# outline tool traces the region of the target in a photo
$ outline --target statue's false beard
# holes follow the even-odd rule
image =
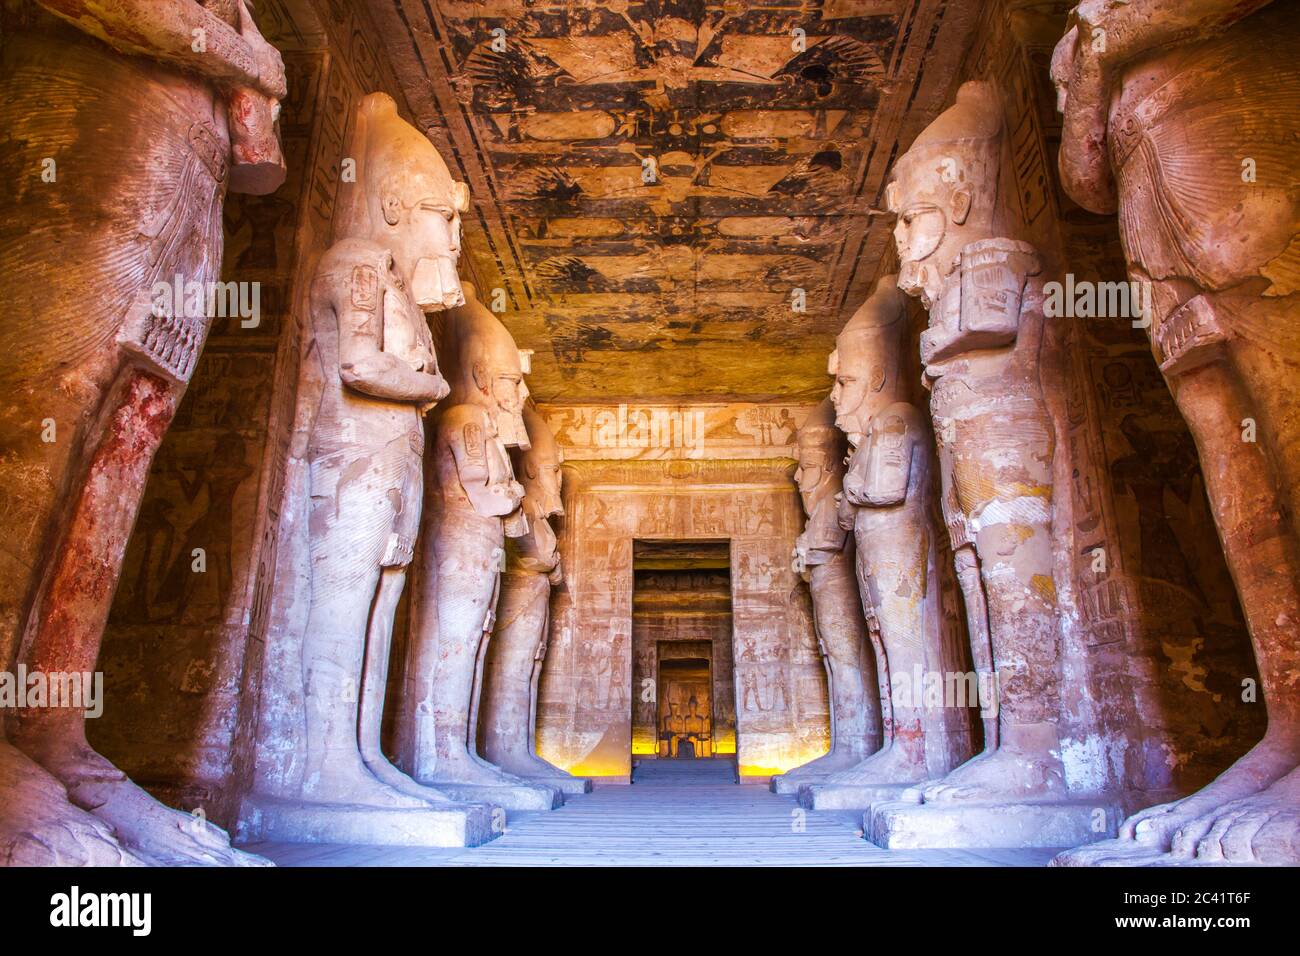
[[[411,283],[413,295],[418,306],[428,311],[454,308],[465,305],[465,299],[456,270],[455,259],[440,256],[435,258],[423,257],[417,261]]]

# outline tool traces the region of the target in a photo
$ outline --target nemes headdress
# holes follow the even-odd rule
[[[399,220],[403,211],[426,199],[446,203],[461,214],[469,209],[468,186],[455,181],[438,151],[425,135],[400,117],[394,100],[385,93],[371,93],[359,104],[345,162],[349,158],[355,165],[355,183],[344,181],[341,193],[341,205],[336,227],[338,238],[373,235],[383,221],[392,226]]]
[[[904,203],[928,200],[941,207],[946,205],[951,194],[962,187],[973,189],[997,176],[1004,123],[1004,114],[1000,95],[994,85],[986,81],[969,81],[959,88],[955,103],[925,128],[905,153],[895,162],[885,196],[887,208],[894,213],[900,212]]]

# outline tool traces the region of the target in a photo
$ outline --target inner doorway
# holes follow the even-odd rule
[[[657,687],[657,724],[659,728],[657,758],[693,759],[712,756],[712,740],[711,643],[659,641],[657,650],[658,664]]]
[[[725,540],[638,540],[633,542],[633,691],[632,752],[634,761],[693,761],[722,758],[731,761],[736,751],[736,709],[732,641],[730,543]]]

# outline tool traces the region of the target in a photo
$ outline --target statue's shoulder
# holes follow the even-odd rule
[[[333,275],[342,275],[359,266],[373,268],[377,272],[381,269],[387,270],[391,264],[391,253],[383,245],[366,238],[347,238],[335,243],[323,254],[316,271],[317,278]]]
[[[448,407],[440,413],[436,427],[437,443],[443,446],[461,446],[467,455],[477,458],[483,454],[488,442],[495,434],[485,409],[476,404],[462,403]]]
[[[447,407],[441,413],[439,419],[439,427],[458,428],[470,424],[486,426],[487,422],[486,410],[479,405],[466,403],[461,403]]]

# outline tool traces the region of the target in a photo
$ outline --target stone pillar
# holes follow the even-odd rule
[[[1187,798],[1141,811],[1123,823],[1117,840],[1065,854],[1057,862],[1071,864],[1155,861],[1300,863],[1300,700],[1294,691],[1300,675],[1300,421],[1295,414],[1294,386],[1300,366],[1300,122],[1294,103],[1300,91],[1300,34],[1289,5],[1255,2],[1141,0],[1124,6],[1092,4],[1080,9],[1054,54],[1052,71],[1064,117],[1060,168],[1067,192],[1086,209],[1117,214],[1131,280],[1150,289],[1151,313],[1144,317],[1161,370],[1196,442],[1214,518],[1252,639],[1268,716],[1268,731],[1258,744],[1205,788]]]
[[[243,3],[225,4],[215,14],[199,2],[129,0],[109,5],[69,2],[31,4],[5,39],[0,118],[12,138],[13,168],[29,175],[2,201],[9,223],[0,250],[8,306],[23,316],[0,330],[0,383],[7,397],[0,428],[8,452],[0,466],[3,487],[21,501],[4,506],[16,518],[0,577],[0,667],[50,677],[73,675],[92,684],[104,628],[152,460],[192,374],[211,324],[211,297],[222,257],[221,214],[227,188],[261,194],[274,191],[285,178],[275,122],[286,85],[280,55],[262,37]],[[85,736],[86,700],[32,701],[16,710],[0,743],[0,864],[257,864],[265,861],[232,850],[224,831],[155,801],[88,745]],[[204,52],[193,50],[195,30],[208,38]]]
[[[934,681],[961,669],[942,637],[936,525],[933,516],[933,447],[923,416],[906,401],[907,388],[902,378],[907,328],[905,301],[893,276],[886,276],[838,337],[829,367],[836,380],[831,396],[838,426],[846,435],[852,452],[844,484],[840,521],[856,539],[857,579],[880,686],[884,744],[877,753],[800,792],[802,802],[815,809],[864,809],[876,800],[899,798],[908,787],[948,771],[972,752],[968,728],[947,719],[943,700],[934,700]]]
[[[472,285],[465,284],[466,304],[447,313],[440,344],[447,359],[452,392],[437,417],[426,485],[426,507],[417,562],[418,576],[412,600],[410,635],[398,736],[399,760],[414,777],[460,799],[489,802],[512,810],[552,809],[562,803],[562,793],[552,786],[530,783],[488,762],[477,753],[477,715],[485,657],[495,621],[500,573],[506,569],[505,539],[527,535],[530,523],[521,506],[525,491],[515,478],[507,448],[530,446],[522,415],[527,393],[524,378],[529,353],[521,353],[503,324],[476,298]]]
[[[412,557],[423,495],[423,415],[448,393],[422,310],[441,310],[464,302],[454,267],[459,254],[458,215],[468,207],[465,186],[453,182],[444,162],[425,137],[398,116],[393,99],[374,92],[358,108],[349,155],[357,160],[357,179],[336,227],[337,240],[318,262],[311,286],[309,341],[301,388],[318,397],[300,436],[309,476],[310,602],[300,658],[305,739],[304,766],[294,793],[249,795],[241,810],[242,829],[253,839],[464,846],[487,839],[491,822],[485,808],[464,806],[416,782],[389,763],[379,746],[394,617]]]
[[[537,755],[535,733],[538,685],[546,653],[552,587],[563,583],[559,551],[550,519],[564,516],[561,494],[563,456],[545,420],[531,404],[522,410],[530,447],[511,450],[513,467],[524,489],[523,510],[528,519],[528,533],[509,540],[506,571],[502,574],[495,628],[489,642],[483,676],[477,739],[483,756],[507,772],[557,788],[565,793],[589,793],[592,782],[561,770]]]
[[[888,846],[1049,846],[1066,837],[1079,842],[1102,835],[1111,815],[1097,828],[1096,802],[1071,801],[1061,764],[1061,638],[1053,554],[1053,458],[1057,436],[1039,378],[1043,335],[1041,260],[1035,248],[1017,238],[1018,225],[999,188],[1006,154],[1002,103],[992,83],[973,82],[962,85],[955,104],[931,124],[897,163],[885,198],[898,221],[894,231],[900,260],[899,288],[919,298],[929,311],[929,327],[920,340],[935,432],[942,446],[942,489],[959,574],[965,577],[969,611],[978,607],[971,565],[978,570],[987,621],[977,621],[971,635],[981,644],[980,624],[987,623],[988,654],[976,647],[974,659],[990,661],[996,678],[997,738],[976,758],[906,796],[920,800],[924,807],[874,807],[868,822],[871,839]]]
[[[773,779],[772,788],[776,793],[797,793],[800,786],[822,782],[829,774],[860,763],[881,746],[881,703],[875,656],[869,646],[856,575],[856,545],[850,533],[839,525],[838,512],[845,467],[845,437],[834,427],[834,407],[827,398],[798,429],[799,467],[794,476],[808,520],[795,546],[793,568],[809,584],[819,648],[826,668],[830,699],[831,749],[827,754]]]

